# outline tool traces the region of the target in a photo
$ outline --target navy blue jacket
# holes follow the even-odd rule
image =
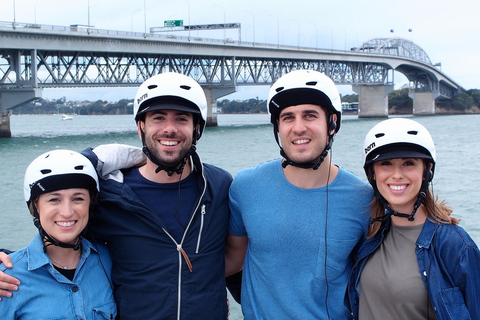
[[[106,242],[113,262],[112,276],[115,298],[118,308],[118,319],[146,319],[150,320],[161,319],[227,319],[227,296],[225,280],[224,247],[230,213],[228,203],[228,192],[232,177],[228,172],[208,164],[203,164],[196,153],[192,156],[199,186],[199,190],[203,191],[181,242],[177,243],[166,231],[165,223],[142,203],[130,188],[122,182],[123,175],[116,171],[116,179],[108,178],[101,174],[98,204],[92,228],[95,239]],[[103,165],[91,149],[86,149],[82,153],[87,156],[98,169]],[[188,267],[182,250],[187,254],[192,266],[192,272]]]
[[[480,319],[480,252],[474,241],[461,227],[450,224],[438,224],[436,234],[435,233],[436,224],[427,219],[417,240],[415,249],[419,269],[437,318],[439,320],[451,319],[456,320]],[[390,227],[391,220],[389,219],[374,237],[366,239],[359,248],[355,264],[350,278],[349,289],[350,302],[354,319],[358,319],[360,275],[370,255],[378,248],[388,232]]]

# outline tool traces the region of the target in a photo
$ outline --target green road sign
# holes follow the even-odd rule
[[[182,27],[183,25],[183,20],[165,20],[164,23],[164,27]]]

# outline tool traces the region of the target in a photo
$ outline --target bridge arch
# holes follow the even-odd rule
[[[412,59],[423,62],[427,64],[432,65],[432,63],[429,57],[423,49],[414,43],[408,40],[401,38],[375,38],[377,39],[372,39],[364,43],[360,47],[355,49],[355,51],[369,53],[374,53],[388,55],[392,55]]]

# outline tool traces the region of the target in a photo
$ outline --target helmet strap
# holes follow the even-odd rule
[[[329,151],[330,150],[334,140],[334,134],[329,134],[329,139],[328,143],[322,152],[319,157],[315,162],[301,163],[296,162],[290,159],[281,146],[278,139],[278,134],[275,130],[275,138],[280,148],[280,155],[285,159],[282,163],[282,167],[285,168],[289,165],[303,169],[310,169],[317,170],[323,162]]]
[[[380,221],[382,222],[392,215],[397,217],[406,218],[410,221],[414,221],[415,217],[414,217],[418,209],[421,205],[426,197],[426,193],[429,183],[430,182],[425,178],[422,184],[416,201],[413,209],[411,213],[409,214],[404,213],[400,213],[396,211],[391,208],[386,200],[380,193],[377,188],[376,183],[373,187],[375,196],[383,207],[384,207],[387,212],[384,216],[376,218],[372,221]]]
[[[33,220],[34,224],[38,229],[41,237],[43,241],[43,250],[45,254],[48,246],[52,245],[64,248],[70,248],[75,251],[80,249],[82,239],[86,232],[87,225],[80,234],[76,243],[77,244],[71,244],[62,242],[54,239],[45,231],[41,225],[38,212],[35,205],[33,205],[34,214],[34,218]]]

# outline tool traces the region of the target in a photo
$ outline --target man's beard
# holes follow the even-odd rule
[[[187,155],[191,147],[191,143],[184,144],[180,151],[165,151],[163,153],[157,149],[158,145],[155,141],[157,139],[147,138],[146,141],[146,145],[152,155],[155,157],[159,164],[168,167],[176,167],[180,166],[183,160]],[[161,137],[167,138],[171,138],[173,137],[163,136]],[[178,154],[174,156],[176,152]]]

